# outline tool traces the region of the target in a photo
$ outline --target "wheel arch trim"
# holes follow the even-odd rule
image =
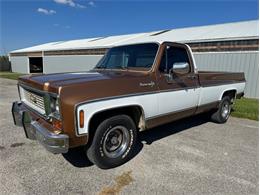
[[[89,134],[91,120],[98,114],[103,113],[101,112],[111,111],[119,109],[125,109],[133,107],[138,107],[139,110],[140,108],[142,120],[144,123],[145,125],[145,114],[144,109],[142,105],[137,103],[122,104],[114,105],[109,105],[105,107],[101,108],[100,104],[96,109],[90,108],[92,109],[88,109],[90,104],[86,103],[87,104],[82,104],[77,106],[75,112],[75,128],[76,136],[85,136]],[[78,120],[79,116],[78,115],[80,110],[82,110],[85,112],[85,116],[86,116],[84,120],[85,125],[84,128],[79,129]],[[81,132],[78,131],[81,130]]]
[[[231,88],[226,89],[222,92],[220,97],[219,98],[220,101],[223,97],[225,93],[232,92],[234,91],[235,92],[234,97],[235,99],[237,92],[237,88],[233,87],[229,87]]]

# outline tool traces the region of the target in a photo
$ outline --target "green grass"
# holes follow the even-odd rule
[[[232,116],[241,118],[245,118],[253,120],[259,120],[259,103],[258,99],[241,98],[236,100],[234,105],[233,106],[233,110],[231,114]]]
[[[17,80],[19,76],[24,75],[19,73],[5,72],[0,72],[0,76],[1,78],[5,78],[10,79]]]

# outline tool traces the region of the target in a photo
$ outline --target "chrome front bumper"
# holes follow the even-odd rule
[[[13,102],[12,110],[13,120],[14,120],[14,124],[18,126],[22,126],[24,129],[25,134],[27,138],[33,140],[37,140],[49,151],[56,154],[59,153],[67,153],[69,148],[69,139],[68,135],[64,134],[57,134],[53,133],[41,125],[35,120],[33,120],[31,116],[29,111],[19,102]]]

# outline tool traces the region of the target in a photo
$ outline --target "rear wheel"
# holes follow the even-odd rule
[[[91,146],[87,150],[87,155],[90,160],[99,167],[105,169],[115,167],[121,165],[129,160],[132,156],[136,141],[137,137],[137,132],[135,124],[129,116],[125,115],[119,115],[108,118],[99,124],[95,133]]]
[[[217,111],[212,114],[211,118],[214,122],[221,123],[225,123],[228,119],[230,115],[231,111],[231,100],[229,96],[224,96],[221,101],[219,105],[219,107]]]

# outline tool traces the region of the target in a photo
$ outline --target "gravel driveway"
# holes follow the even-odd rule
[[[26,139],[22,128],[14,126],[10,110],[12,101],[18,100],[16,81],[0,79],[0,110],[1,114],[0,139],[0,194],[108,194],[169,194],[173,195],[184,194],[196,194],[200,195],[219,194],[233,194],[237,195],[258,194],[258,122],[242,119],[232,118],[224,125],[217,124],[207,121],[202,115],[166,125],[141,133],[140,137],[141,141],[135,157],[127,163],[117,168],[106,170],[102,170],[91,164],[85,156],[82,149],[75,149],[64,155],[54,155],[48,152],[36,142]]]

